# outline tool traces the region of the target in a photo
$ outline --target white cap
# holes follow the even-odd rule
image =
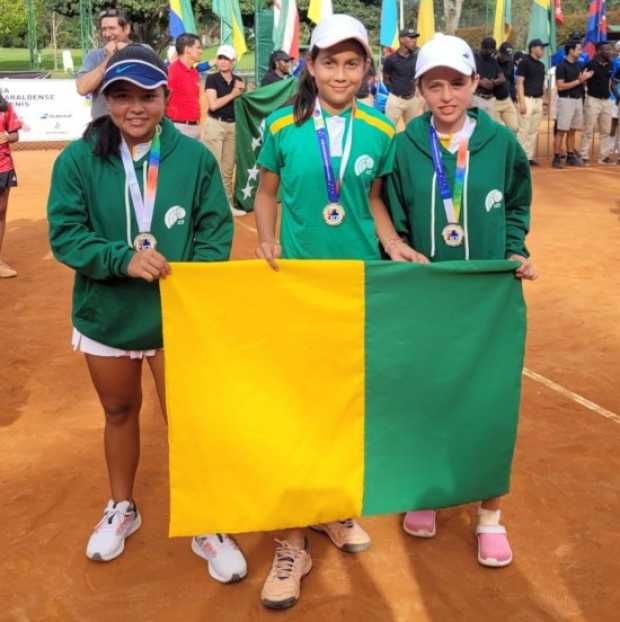
[[[415,78],[418,79],[428,71],[437,67],[448,67],[462,74],[469,76],[477,72],[475,58],[470,46],[461,38],[454,36],[437,33],[426,43],[420,49],[417,57]]]
[[[620,51],[620,40],[618,40],[617,42],[616,40],[615,46],[614,46],[616,50],[616,51]]]
[[[310,44],[310,48],[326,49],[344,41],[351,39],[358,41],[364,48],[369,58],[373,57],[368,41],[368,34],[366,29],[360,21],[349,15],[343,14],[333,14],[322,19],[316,26],[312,32]]]
[[[237,54],[235,49],[233,46],[224,44],[220,46],[217,50],[216,56],[223,56],[232,61],[235,61],[237,58]]]

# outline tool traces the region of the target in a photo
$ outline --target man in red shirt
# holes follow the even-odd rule
[[[203,51],[200,39],[194,34],[184,33],[177,38],[175,43],[178,59],[171,64],[168,71],[168,85],[170,93],[167,109],[167,115],[178,129],[184,134],[196,139],[200,139],[200,121],[201,117],[200,98],[200,81],[199,72],[193,67],[200,61]]]

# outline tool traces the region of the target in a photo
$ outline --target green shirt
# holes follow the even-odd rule
[[[302,259],[380,259],[379,249],[369,202],[370,189],[374,179],[388,175],[392,170],[394,157],[393,140],[395,132],[393,124],[379,112],[362,103],[358,103],[354,120],[351,153],[344,176],[339,203],[345,208],[346,216],[340,225],[330,226],[324,221],[323,210],[329,202],[317,135],[312,117],[298,127],[294,121],[292,105],[276,111],[267,118],[264,134],[264,140],[258,160],[258,165],[280,176],[280,194],[282,206],[281,242],[284,257]],[[351,120],[351,108],[341,115],[346,121],[342,142],[343,148]],[[331,156],[335,177],[339,175],[341,158]]]

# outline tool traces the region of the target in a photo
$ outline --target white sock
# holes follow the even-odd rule
[[[501,510],[490,510],[480,507],[478,514],[478,524],[486,526],[496,526],[500,524]]]

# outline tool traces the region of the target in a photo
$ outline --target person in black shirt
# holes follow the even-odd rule
[[[361,85],[356,97],[368,105],[373,107],[374,101],[374,96],[376,92],[376,69],[374,60],[370,58],[370,64]]]
[[[557,131],[554,140],[554,158],[552,164],[553,168],[562,168],[561,154],[566,140],[566,163],[571,166],[583,166],[583,162],[576,153],[575,142],[576,131],[583,129],[583,99],[585,92],[584,83],[593,76],[593,72],[589,70],[581,70],[578,62],[582,49],[581,43],[573,40],[568,42],[565,46],[566,58],[556,67],[556,83],[558,92],[557,113],[556,117]]]
[[[612,72],[611,53],[611,45],[606,42],[597,42],[596,47],[596,55],[586,66],[586,70],[590,70],[594,73],[587,83],[587,94],[584,109],[585,126],[580,147],[581,160],[588,161],[593,140],[594,130],[598,126],[600,141],[599,164],[606,164],[611,162],[610,158],[611,144],[607,138],[611,132],[613,102],[610,98]]]
[[[415,69],[417,57],[417,40],[419,33],[411,29],[405,29],[400,32],[399,40],[400,46],[396,52],[386,57],[383,66],[383,80],[390,92],[387,100],[385,114],[397,125],[402,117],[406,125],[413,118],[419,114],[422,108],[422,103],[415,97]]]
[[[246,211],[234,209],[233,204],[233,179],[235,160],[235,121],[234,100],[244,92],[245,86],[241,77],[233,73],[233,69],[237,56],[234,48],[229,45],[223,45],[218,48],[216,62],[218,71],[207,76],[205,85],[208,104],[208,115],[206,120],[204,141],[206,145],[216,158],[220,167],[226,192],[231,208],[232,213],[236,216],[246,215]]]
[[[495,120],[497,120],[495,110],[495,98],[494,91],[495,87],[505,83],[506,79],[500,68],[495,56],[496,54],[496,40],[491,37],[487,37],[482,40],[479,53],[475,55],[477,72],[479,75],[479,83],[471,103],[476,107],[483,110]]]
[[[518,134],[518,139],[526,153],[531,165],[535,165],[534,155],[536,150],[539,126],[542,116],[546,71],[545,66],[541,59],[544,54],[544,48],[549,45],[538,39],[533,39],[528,44],[529,55],[522,58],[519,63],[516,72],[516,86],[518,110],[521,116]]]
[[[286,79],[290,77],[290,63],[292,59],[284,50],[278,50],[273,52],[270,58],[270,70],[262,77],[261,86],[265,86]]]
[[[519,128],[519,123],[516,109],[513,101],[516,97],[515,87],[514,64],[512,57],[513,49],[511,43],[505,42],[500,46],[497,58],[498,65],[506,81],[494,87],[495,105],[495,110],[496,120],[508,127],[516,134]]]

